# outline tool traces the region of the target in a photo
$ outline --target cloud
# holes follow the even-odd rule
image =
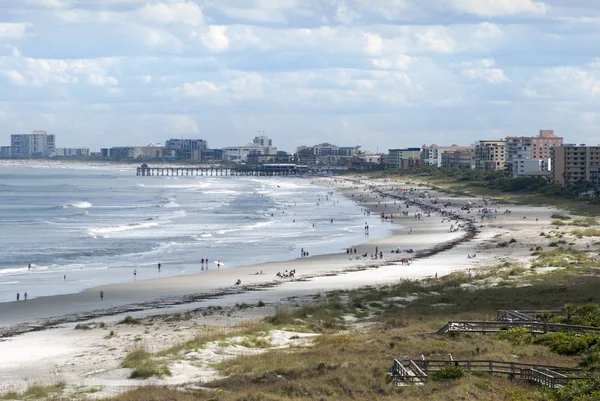
[[[549,8],[543,2],[531,0],[450,0],[451,7],[460,12],[488,17],[496,17],[508,15],[529,14],[545,14]]]
[[[385,148],[421,145],[414,138],[430,137],[439,143],[470,143],[485,134],[500,135],[504,132],[536,132],[538,125],[551,126],[575,142],[600,137],[585,122],[597,122],[596,110],[600,88],[600,62],[593,50],[600,46],[600,35],[595,25],[600,15],[600,5],[595,0],[580,0],[568,3],[563,0],[106,0],[0,0],[5,6],[0,28],[0,99],[3,105],[2,123],[7,132],[42,127],[59,135],[61,144],[94,147],[162,142],[168,134],[201,134],[213,147],[246,143],[257,129],[266,129],[281,149],[293,150],[299,141],[322,141],[357,144],[368,140],[370,147]],[[113,134],[127,131],[131,137]]]
[[[204,20],[203,12],[199,5],[191,1],[175,1],[167,3],[165,2],[151,3],[147,4],[141,9],[138,12],[141,17],[149,21],[161,24],[167,24],[182,23],[188,25],[199,25],[203,24]]]
[[[229,47],[229,39],[226,33],[228,27],[212,25],[206,34],[202,35],[201,40],[205,47],[212,52],[219,53],[227,51]]]
[[[0,38],[20,39],[26,36],[27,30],[31,28],[31,23],[8,23],[4,22],[0,24]]]
[[[475,62],[467,62],[463,63],[462,75],[473,80],[482,80],[492,84],[498,84],[508,82],[508,78],[504,74],[503,70],[495,67],[495,61],[491,59],[482,59]]]

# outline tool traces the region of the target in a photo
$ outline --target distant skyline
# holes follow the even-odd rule
[[[591,0],[101,0],[0,0],[0,145],[10,145],[10,134],[44,130],[57,136],[57,147],[101,147],[143,145],[181,137],[206,139],[211,148],[242,145],[263,131],[280,150],[293,151],[298,146],[328,142],[341,146],[361,145],[371,151],[428,144],[469,144],[479,139],[498,139],[508,136],[534,136],[542,129],[552,129],[568,143],[600,144],[600,28],[600,1]]]

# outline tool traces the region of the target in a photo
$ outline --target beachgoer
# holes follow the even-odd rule
[[[28,295],[27,292],[24,292],[24,301],[28,301],[27,300]]]
[[[134,274],[134,279],[136,277],[137,273],[137,269],[134,269],[133,276]]]
[[[16,301],[18,302],[20,298],[20,293],[17,293],[16,296]]]
[[[66,280],[67,276],[68,275],[64,274],[64,280]]]
[[[161,270],[161,264],[159,261],[158,266],[158,272],[162,271]]]
[[[100,297],[102,302],[104,295],[104,291],[101,290],[100,293]]]
[[[436,271],[435,276],[436,281],[438,278],[438,274]]]
[[[31,270],[31,264],[28,264],[28,270]]]

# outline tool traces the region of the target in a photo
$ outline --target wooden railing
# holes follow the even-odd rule
[[[482,372],[492,374],[505,374],[552,388],[558,388],[565,385],[571,380],[584,380],[589,378],[578,376],[568,376],[564,373],[574,374],[582,371],[582,368],[531,364],[490,360],[456,360],[452,361],[444,360],[428,360],[412,361],[409,362],[419,367],[425,375],[432,372],[436,372],[446,367],[453,366],[462,368],[467,372]]]
[[[515,327],[525,327],[531,334],[538,334],[550,332],[578,332],[583,333],[587,332],[600,333],[600,328],[596,327],[538,322],[540,321],[512,321],[508,320],[494,321],[480,321],[475,320],[471,321],[459,321],[449,322],[436,333],[443,334],[450,331],[490,333],[503,331]]]
[[[564,315],[565,312],[562,310],[497,310],[497,320],[507,320],[504,318],[509,318],[511,317],[515,320],[540,321],[539,320],[538,316],[542,314],[551,314],[555,316],[559,316]]]
[[[408,382],[413,384],[417,382],[426,382],[428,378],[427,374],[422,371],[413,361],[408,361],[408,368],[404,366],[404,364],[399,361],[395,359],[394,361],[395,373],[393,373],[391,379],[393,384],[397,384],[404,383]]]

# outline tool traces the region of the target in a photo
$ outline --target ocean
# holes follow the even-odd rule
[[[0,302],[14,301],[17,292],[28,292],[30,298],[75,292],[101,285],[130,281],[136,268],[138,280],[203,272],[200,259],[209,259],[209,269],[217,269],[216,260],[222,263],[221,269],[272,261],[290,260],[299,257],[301,247],[313,255],[342,252],[349,246],[365,241],[364,224],[369,221],[371,239],[389,235],[391,227],[375,216],[366,218],[361,207],[329,187],[314,185],[309,178],[203,176],[155,177],[137,177],[134,166],[103,164],[24,162],[0,162]],[[156,267],[161,262],[161,273]]]

